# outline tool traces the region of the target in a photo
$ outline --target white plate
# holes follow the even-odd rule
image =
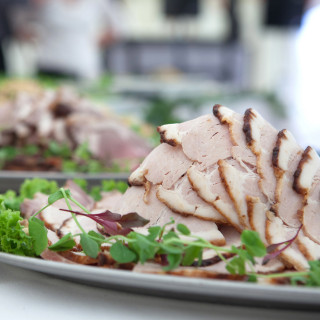
[[[35,258],[23,257],[4,253],[0,253],[0,262],[52,275],[56,277],[62,278],[95,286],[144,294],[197,301],[230,304],[257,307],[290,309],[315,310],[320,310],[320,288],[312,288],[300,287],[263,285],[251,283],[182,277],[166,275],[141,274],[128,271],[116,270],[88,266],[76,265],[71,265],[57,262],[47,261]]]

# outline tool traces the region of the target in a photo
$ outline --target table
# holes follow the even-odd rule
[[[22,319],[42,320],[85,319],[137,319],[141,320],[174,319],[192,320],[199,319],[220,319],[224,320],[235,319],[278,319],[285,320],[302,319],[306,320],[319,318],[320,312],[308,312],[238,307],[234,306],[176,300],[109,290],[63,280],[44,274],[0,263],[0,311],[1,319],[11,320]]]

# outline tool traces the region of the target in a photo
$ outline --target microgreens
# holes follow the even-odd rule
[[[241,235],[241,242],[239,246],[233,246],[226,248],[214,245],[201,237],[193,235],[185,224],[176,224],[173,219],[162,226],[150,226],[145,233],[138,233],[131,228],[145,226],[149,221],[134,212],[122,215],[106,210],[101,213],[93,214],[74,198],[69,190],[63,188],[57,189],[55,185],[43,183],[39,191],[31,181],[24,188],[24,192],[30,197],[36,192],[44,190],[52,190],[48,197],[48,203],[31,217],[28,222],[28,235],[23,231],[23,227],[19,222],[21,218],[18,211],[14,211],[9,207],[16,208],[19,202],[15,193],[9,192],[4,195],[0,195],[0,251],[32,256],[39,256],[46,249],[58,252],[72,250],[76,244],[73,237],[80,236],[80,244],[84,253],[91,258],[97,258],[103,244],[110,245],[110,255],[118,264],[131,263],[144,263],[148,261],[160,261],[165,272],[181,266],[205,266],[223,261],[231,274],[248,276],[248,281],[256,281],[257,277],[266,278],[290,278],[292,285],[320,286],[320,261],[309,261],[310,270],[302,272],[289,272],[264,275],[255,273],[254,268],[257,258],[264,257],[263,264],[276,257],[293,243],[302,227],[300,227],[293,238],[283,242],[272,245],[266,249],[257,232],[249,230],[244,230]],[[48,247],[47,230],[43,222],[36,216],[60,199],[64,199],[68,209],[60,209],[70,213],[80,230],[80,234],[73,235],[69,233],[65,235],[57,242]],[[85,216],[97,222],[103,228],[103,234],[92,231],[86,232],[77,219],[78,215]],[[216,253],[214,258],[203,260],[203,250],[212,250]],[[72,210],[71,202],[79,207],[80,211]]]
[[[262,264],[264,265],[270,261],[270,260],[275,258],[278,256],[294,242],[297,237],[299,233],[302,228],[302,225],[300,225],[295,235],[290,239],[279,243],[273,244],[267,247],[267,255],[265,255]],[[282,246],[282,248],[278,249],[279,246]]]
[[[60,209],[60,210],[69,212],[77,215],[81,215],[86,216],[91,219],[95,221],[99,224],[104,227],[105,234],[114,235],[119,234],[126,235],[132,231],[131,227],[141,227],[147,224],[149,221],[140,216],[134,212],[123,215],[118,214],[107,210],[104,212],[97,214],[87,214],[80,212],[69,210],[64,209]]]

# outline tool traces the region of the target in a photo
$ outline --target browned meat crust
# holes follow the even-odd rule
[[[255,116],[251,108],[245,111],[244,117],[244,121],[243,132],[245,133],[246,139],[248,146],[251,146],[253,142],[252,131],[251,126],[251,122]]]
[[[272,154],[272,163],[275,170],[275,174],[277,178],[280,178],[283,173],[279,166],[279,153],[283,139],[287,139],[286,135],[285,134],[286,129],[282,129],[278,134],[275,147],[274,148]]]
[[[220,122],[220,123],[224,123],[223,118],[221,114],[219,108],[222,106],[219,104],[215,104],[213,107],[213,112],[214,116],[218,118]]]
[[[294,190],[300,194],[305,195],[307,194],[309,190],[305,188],[304,188],[300,185],[299,180],[301,174],[303,170],[304,165],[311,159],[310,153],[312,150],[313,149],[309,146],[308,146],[303,153],[300,161],[298,165],[297,169],[294,174],[294,179],[293,186]]]
[[[167,131],[164,129],[160,127],[162,126],[158,126],[157,129],[158,132],[160,136],[160,142],[162,143],[166,143],[174,147],[180,144],[179,143],[179,142],[174,139],[167,139],[166,135]]]

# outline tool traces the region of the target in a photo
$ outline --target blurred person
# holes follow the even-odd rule
[[[102,49],[111,44],[119,37],[120,29],[118,22],[118,14],[113,3],[109,0],[31,0],[33,13],[35,17],[35,31],[37,43],[37,64],[39,74],[78,79],[96,79],[103,72],[102,57]]]
[[[5,53],[7,44],[10,40],[12,37],[14,32],[13,29],[13,25],[11,17],[12,10],[14,6],[18,3],[20,3],[24,1],[12,0],[0,0],[0,73],[7,73],[8,70],[6,60]]]

